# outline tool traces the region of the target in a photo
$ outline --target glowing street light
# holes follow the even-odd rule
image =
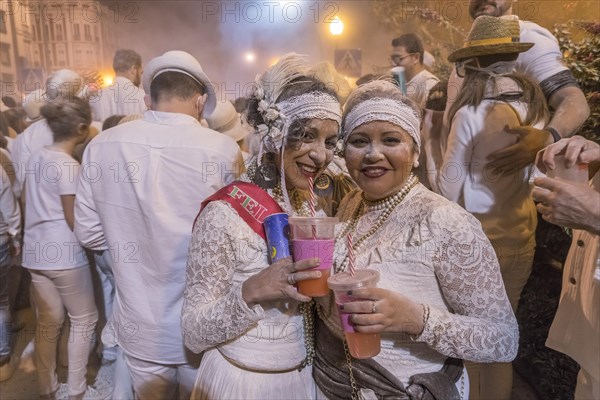
[[[251,52],[247,52],[244,57],[247,63],[253,63],[255,60],[255,54]]]
[[[109,74],[105,75],[102,78],[104,86],[109,86],[113,83],[114,79],[115,78],[111,75],[107,75]]]
[[[344,25],[339,16],[335,16],[330,24],[330,33],[335,36],[339,36],[343,33],[344,27]]]

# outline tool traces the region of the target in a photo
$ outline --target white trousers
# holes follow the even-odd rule
[[[68,352],[68,376],[69,396],[80,395],[86,391],[86,375],[88,360],[91,348],[95,340],[94,333],[98,315],[95,302],[90,268],[88,266],[74,269],[45,271],[39,270],[30,270],[32,279],[32,288],[31,292],[36,313],[36,320],[35,361],[38,377],[39,395],[45,395],[55,392],[59,387],[56,373],[57,345],[65,316],[64,311],[66,307],[71,323],[69,331]]]
[[[138,359],[134,357],[124,354],[125,360],[128,366],[135,394],[135,399],[140,400],[187,400],[190,398],[196,377],[198,368],[189,364],[160,364]]]

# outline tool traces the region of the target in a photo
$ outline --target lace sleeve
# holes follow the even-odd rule
[[[252,250],[248,244],[256,240],[249,229],[240,229],[241,224],[245,224],[237,214],[224,202],[215,201],[208,204],[199,217],[194,227],[188,255],[185,292],[182,313],[182,329],[185,345],[193,351],[198,353],[206,349],[237,337],[256,325],[257,321],[264,317],[264,311],[259,305],[249,308],[242,298],[241,287],[245,278],[240,279],[245,259],[256,258],[256,254],[248,255]],[[244,251],[239,250],[243,244]]]
[[[434,249],[431,261],[435,267],[435,272],[445,300],[452,312],[430,306],[430,315],[423,332],[416,340],[422,341],[444,355],[479,362],[505,362],[512,361],[516,355],[518,347],[518,328],[515,317],[506,294],[495,252],[476,219],[462,210],[456,210],[456,205],[437,208],[433,213],[430,224]]]

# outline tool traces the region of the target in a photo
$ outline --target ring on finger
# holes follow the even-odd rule
[[[296,282],[296,279],[294,274],[290,274],[287,276],[287,280],[289,284],[293,286]]]
[[[371,313],[377,313],[377,303],[378,302],[374,301],[372,303]]]

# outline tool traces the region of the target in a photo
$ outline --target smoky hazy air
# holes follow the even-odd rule
[[[261,72],[280,56],[288,52],[308,54],[313,62],[325,60],[334,63],[334,52],[336,48],[361,49],[363,60],[362,74],[371,72],[369,65],[386,65],[392,33],[386,32],[375,19],[368,1],[343,1],[339,2],[313,1],[152,1],[118,2],[122,18],[117,26],[119,47],[134,49],[142,55],[144,63],[166,51],[175,49],[187,51],[199,60],[208,76],[215,82],[221,95],[229,99],[241,96],[257,74]],[[344,33],[334,37],[329,30],[330,22],[337,14],[344,23]],[[248,53],[254,54],[255,60],[248,60]],[[112,2],[102,2],[110,6]]]

